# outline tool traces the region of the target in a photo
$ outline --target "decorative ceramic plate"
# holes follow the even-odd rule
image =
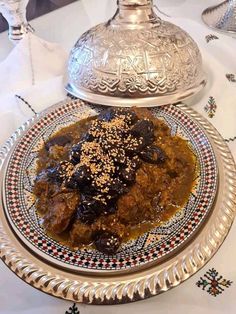
[[[170,127],[173,134],[178,134],[187,140],[198,161],[197,167],[198,171],[194,189],[185,207],[167,223],[122,246],[117,254],[113,256],[106,256],[96,251],[80,251],[74,252],[50,238],[45,234],[39,223],[39,218],[35,211],[32,189],[34,182],[38,152],[46,140],[58,130],[82,118],[97,114],[102,108],[92,107],[77,101],[57,105],[51,108],[19,129],[0,152],[2,201],[0,232],[0,255],[8,266],[27,282],[43,291],[59,297],[81,302],[100,304],[110,304],[127,302],[145,298],[167,290],[183,281],[203,266],[215,252],[225,237],[233,220],[236,183],[235,167],[232,157],[222,139],[209,123],[204,120],[193,111],[183,105],[162,107],[153,109],[152,113],[157,117],[165,120]]]
[[[178,134],[187,140],[191,149],[197,157],[196,176],[194,188],[185,207],[176,214],[173,218],[163,225],[157,227],[134,240],[127,243],[121,247],[117,254],[109,256],[94,250],[73,251],[68,247],[62,245],[46,235],[40,224],[40,220],[36,212],[33,190],[37,167],[37,159],[39,151],[50,136],[62,128],[76,122],[80,119],[97,113],[102,109],[97,109],[76,103],[69,103],[43,116],[24,134],[15,147],[10,158],[5,177],[4,186],[5,186],[4,199],[6,214],[12,227],[21,240],[31,249],[40,256],[49,261],[74,270],[90,269],[95,270],[116,271],[133,268],[153,262],[167,256],[186,242],[197,230],[204,220],[211,209],[217,190],[217,165],[212,147],[207,137],[201,127],[182,111],[173,106],[166,106],[152,110],[153,115],[164,120],[169,126],[173,135]]]

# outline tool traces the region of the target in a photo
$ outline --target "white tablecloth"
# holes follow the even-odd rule
[[[74,314],[78,313],[85,314],[95,313],[110,314],[121,313],[126,314],[132,312],[137,314],[146,313],[174,313],[209,314],[227,313],[232,314],[236,313],[236,269],[235,265],[236,255],[235,239],[236,235],[236,228],[235,223],[228,237],[214,258],[200,271],[191,278],[179,286],[163,294],[144,301],[120,306],[100,306],[74,305],[70,302],[53,298],[34,289],[26,284],[9,271],[4,264],[0,261],[0,314],[16,313],[23,314],[62,314],[67,313]],[[209,77],[209,83],[202,94],[187,103],[192,106],[211,121],[219,130],[229,145],[236,159],[236,105],[234,101],[236,93],[236,84],[233,79],[236,74],[236,63],[234,55],[236,40],[208,29],[201,21],[200,14],[204,8],[217,2],[212,0],[160,0],[156,2],[162,11],[171,16],[171,21],[185,28],[198,43],[202,51],[205,67]],[[68,51],[80,34],[90,27],[110,17],[115,8],[115,0],[82,0],[31,22],[33,26],[37,31],[37,35],[50,41],[57,41]],[[22,101],[14,99],[14,95],[9,93],[3,95],[3,92],[0,96],[0,122],[1,126],[0,145],[4,142],[17,127],[34,113]],[[65,97],[61,76],[57,77],[51,84],[50,93],[48,89],[49,82],[42,82],[31,88],[25,88],[17,93],[29,102],[36,112]],[[223,287],[224,291],[215,297],[196,285],[200,278],[209,270],[214,269],[222,276],[232,282],[228,288]],[[7,40],[7,36],[4,32],[0,37],[0,59],[6,57],[11,48]],[[44,97],[39,96],[44,90]],[[210,287],[210,279],[207,280]]]

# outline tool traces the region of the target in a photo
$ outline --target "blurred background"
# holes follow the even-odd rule
[[[29,2],[27,8],[27,20],[30,20],[52,11],[59,8],[76,1],[78,0],[29,0]],[[0,13],[0,32],[2,32],[8,29],[8,25],[6,21]]]

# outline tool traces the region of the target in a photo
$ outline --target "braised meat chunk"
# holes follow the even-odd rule
[[[70,233],[70,240],[74,247],[81,247],[81,243],[86,245],[91,243],[92,241],[92,230],[90,225],[82,223],[78,218],[73,225],[71,230]]]
[[[79,201],[79,197],[78,193],[74,192],[72,192],[67,193],[62,193],[50,199],[48,206],[49,206],[49,210],[48,211],[44,217],[44,225],[46,229],[47,230],[52,233],[59,234],[60,234],[66,230],[70,223],[76,211],[76,207]]]

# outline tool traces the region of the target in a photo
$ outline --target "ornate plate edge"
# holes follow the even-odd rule
[[[22,237],[19,230],[14,224],[14,222],[10,216],[7,209],[7,203],[5,194],[6,192],[6,182],[2,188],[2,195],[4,212],[9,224],[21,243],[25,243],[28,248],[38,256],[38,258],[51,263],[51,265],[54,264],[55,268],[59,268],[59,266],[67,271],[77,273],[79,272],[84,273],[90,273],[95,276],[95,274],[98,275],[105,276],[106,274],[111,275],[116,274],[126,274],[128,270],[130,272],[136,272],[145,268],[149,268],[155,264],[160,263],[182,250],[183,247],[195,237],[202,225],[206,222],[207,218],[211,212],[213,207],[212,205],[217,193],[217,189],[213,191],[216,191],[212,195],[211,202],[208,198],[209,205],[208,209],[201,221],[199,226],[190,231],[183,243],[177,244],[175,248],[170,250],[167,254],[162,255],[157,259],[150,260],[145,263],[136,265],[127,269],[121,268],[114,269],[110,268],[108,271],[103,269],[74,267],[72,264],[65,265],[65,261],[56,260],[50,255],[48,256],[46,252],[35,249],[32,242],[25,241],[24,236]],[[9,167],[10,158],[14,163],[14,158],[12,158],[12,154],[14,154],[14,146],[8,154],[9,157],[6,162],[6,167],[3,168],[2,175],[5,181],[7,170]],[[182,116],[185,116],[184,112],[177,109],[173,110],[174,106],[170,106],[170,108],[165,108],[163,116],[167,113],[166,121],[168,124],[168,116],[172,114],[169,113],[169,109],[174,112],[180,112]],[[85,103],[85,110],[80,114],[85,115],[91,111],[94,113],[93,109],[92,111]],[[39,122],[47,116],[51,115],[48,109],[42,117],[40,117]],[[187,115],[186,115],[190,121],[191,119],[195,125],[199,125]],[[27,134],[29,129],[28,129],[22,134],[23,138]],[[217,187],[218,185],[218,167],[216,167],[217,176]],[[34,127],[38,123],[36,120],[30,128]],[[15,144],[17,144],[22,141],[20,137]],[[78,102],[75,108],[78,110],[78,104],[80,107],[80,102]],[[68,105],[64,105],[59,108],[66,108]],[[209,140],[205,133],[204,136],[209,142]],[[209,150],[213,152],[213,147]],[[144,254],[144,249],[143,247],[142,254]],[[58,110],[57,106],[54,111]],[[73,101],[72,103],[69,105],[73,106]],[[154,113],[155,115],[155,109],[153,109]],[[95,107],[98,108],[100,111],[100,107]],[[74,112],[73,108],[70,109]],[[174,120],[172,124],[175,124]],[[201,131],[203,129],[199,127]],[[127,258],[121,256],[125,259]],[[76,115],[76,111],[74,114]]]
[[[0,256],[5,264],[22,279],[34,287],[42,291],[57,297],[77,302],[82,302],[92,304],[114,304],[125,303],[144,299],[168,290],[176,286],[191,276],[207,263],[216,252],[224,240],[229,231],[235,217],[236,205],[236,167],[232,156],[227,146],[222,138],[213,126],[192,109],[184,105],[180,104],[177,106],[188,114],[200,124],[205,130],[211,141],[221,163],[220,178],[222,187],[219,199],[215,209],[207,224],[193,242],[188,244],[186,248],[176,256],[161,264],[140,272],[133,275],[120,276],[115,278],[110,277],[98,278],[75,275],[58,270],[37,260],[34,256],[29,254],[21,245],[14,245],[13,237],[8,233],[4,227],[4,221],[0,222]],[[37,116],[26,123],[16,131],[6,143],[0,151],[0,167],[2,167],[4,162],[7,157],[9,152],[16,141],[21,135],[38,117]],[[65,104],[65,101],[50,108],[51,110],[56,106]]]

